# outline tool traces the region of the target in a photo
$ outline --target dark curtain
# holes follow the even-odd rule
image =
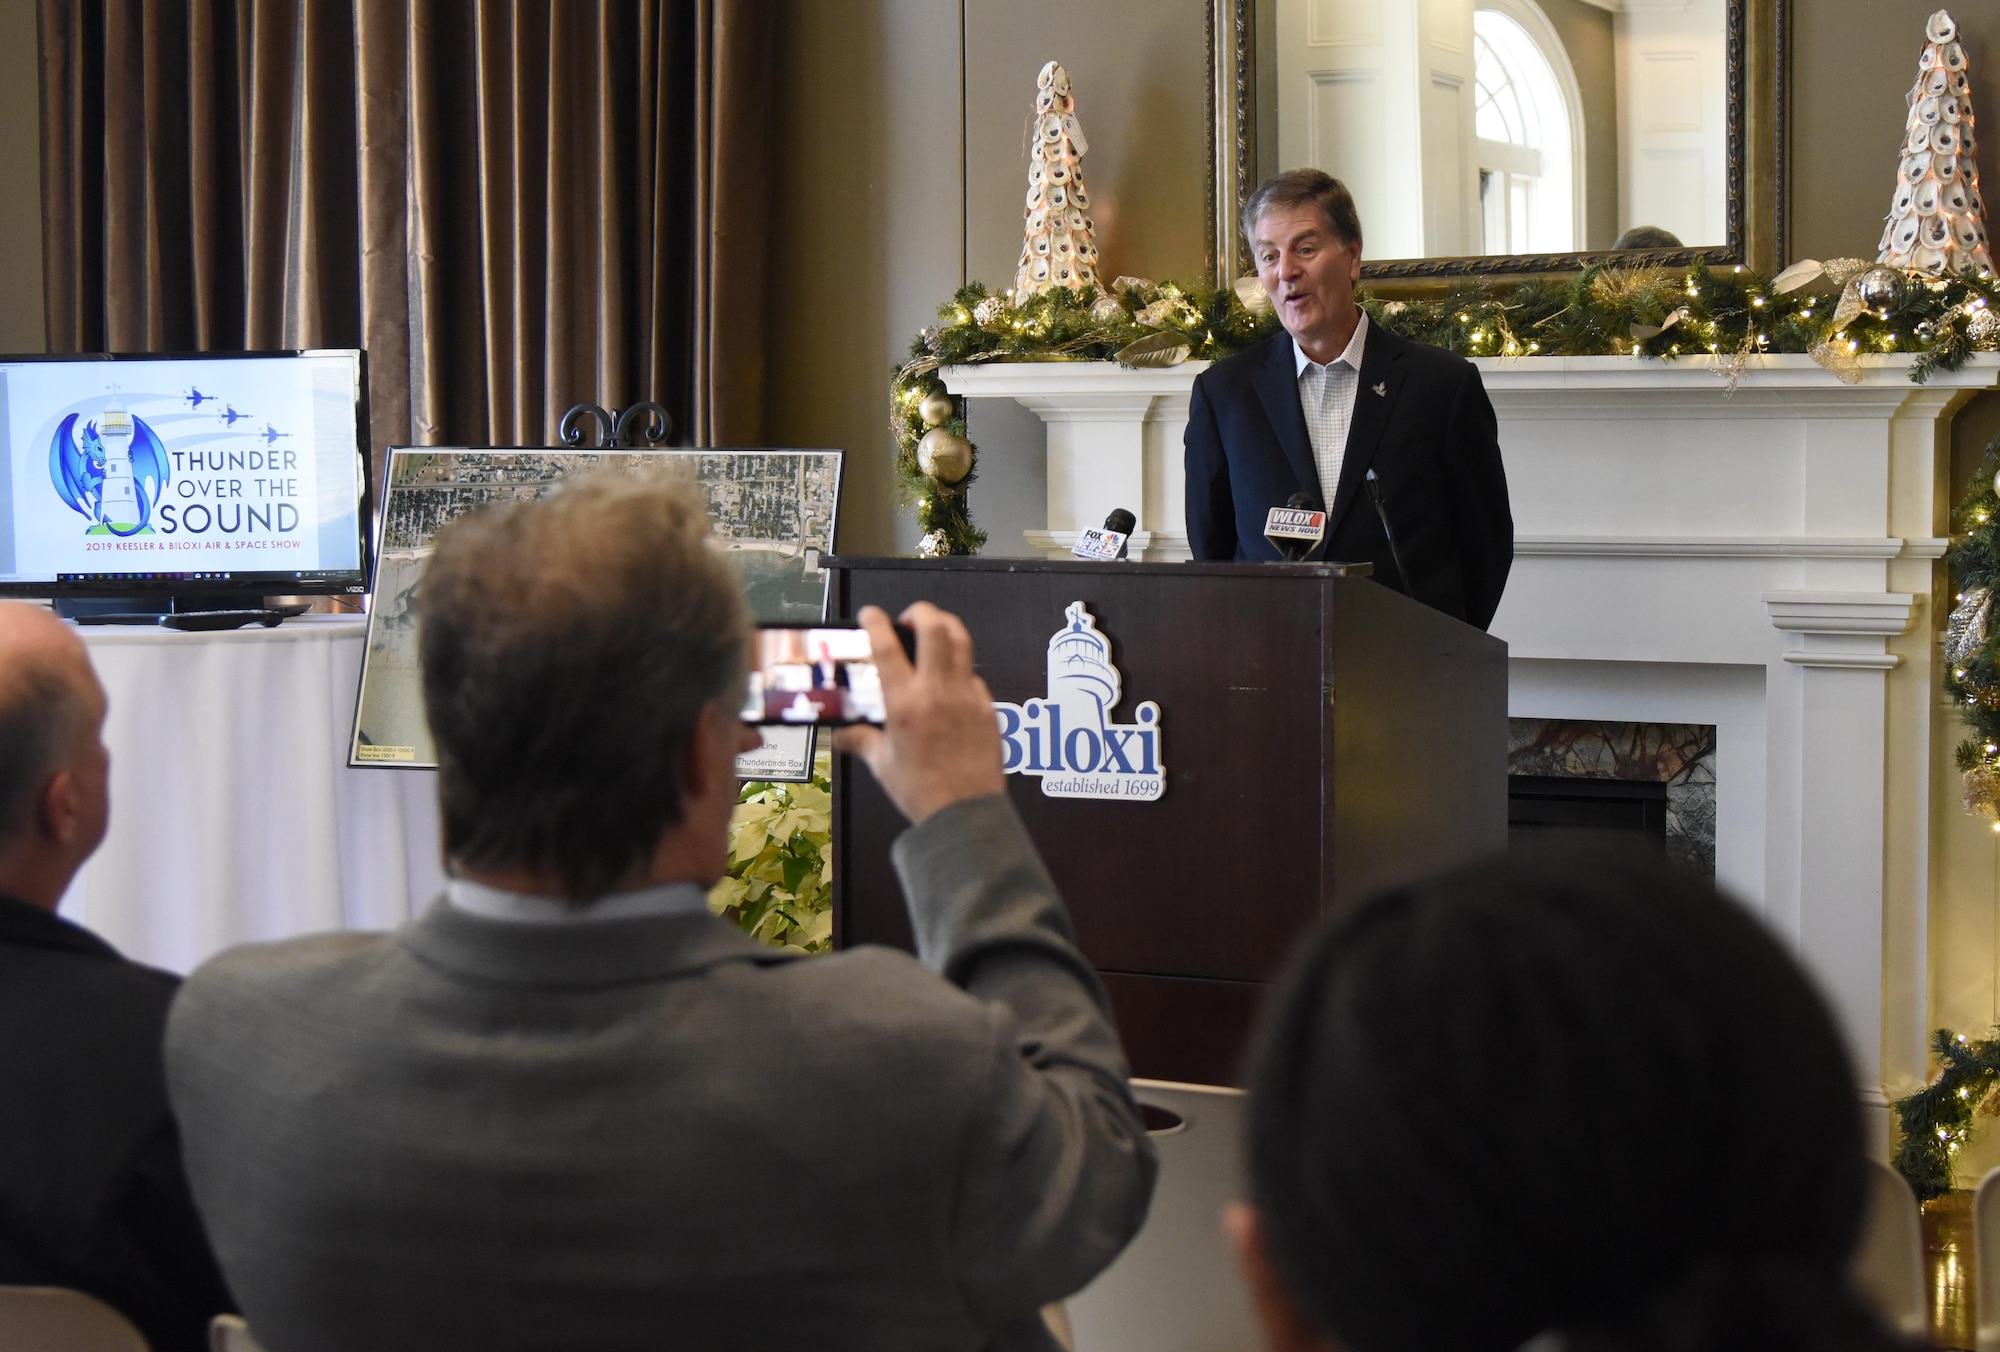
[[[376,465],[389,444],[535,445],[553,443],[560,414],[582,399],[613,407],[652,397],[672,412],[678,438],[698,444],[755,444],[760,440],[772,9],[766,0],[40,0],[46,300],[50,351],[176,351],[358,346],[368,349]]]

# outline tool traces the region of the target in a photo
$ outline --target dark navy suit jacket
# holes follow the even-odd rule
[[[1450,615],[1485,630],[1497,610],[1513,558],[1513,525],[1493,410],[1475,366],[1456,355],[1397,337],[1372,321],[1367,332],[1353,418],[1323,542],[1312,558],[1374,564],[1374,578]],[[1187,533],[1196,560],[1276,561],[1281,555],[1262,535],[1267,511],[1303,491],[1319,497],[1320,484],[1298,392],[1293,340],[1283,331],[1201,373],[1195,380],[1185,440]],[[1399,576],[1382,526],[1363,486],[1370,468],[1377,472],[1387,516],[1409,577]]]
[[[0,1285],[58,1285],[83,1290],[120,1310],[146,1336],[154,1352],[206,1352],[211,1316],[234,1308],[183,1175],[178,1134],[168,1109],[163,1060],[164,1027],[178,978],[125,960],[106,943],[75,925],[16,899],[0,896]]]

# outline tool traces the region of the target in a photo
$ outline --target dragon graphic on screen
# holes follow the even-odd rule
[[[144,421],[115,405],[105,408],[96,421],[84,422],[78,435],[79,414],[69,414],[57,428],[50,447],[50,472],[55,488],[67,504],[91,523],[85,533],[127,536],[149,533],[153,510],[171,478],[168,456],[158,436]]]

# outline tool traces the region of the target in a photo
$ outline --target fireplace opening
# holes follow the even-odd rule
[[[1509,719],[1510,841],[1565,831],[1598,834],[1616,832],[1659,843],[1668,859],[1711,878],[1715,873],[1718,738],[1716,725],[1528,718]]]
[[[1668,799],[1666,783],[1533,775],[1513,775],[1508,778],[1510,844],[1519,844],[1556,835],[1614,836],[1646,840],[1664,854],[1667,847]]]

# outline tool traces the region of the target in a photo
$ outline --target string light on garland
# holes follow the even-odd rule
[[[1994,599],[2000,584],[2000,457],[2000,437],[1986,448],[1982,464],[1954,512],[1962,534],[1955,536],[1946,558],[1958,592],[1946,624],[1944,689],[1963,714],[1968,734],[1956,748],[1955,761],[1963,780],[1963,802],[1966,812],[1992,820],[2000,830],[2000,635],[1993,622]]]
[[[1654,266],[1593,267],[1573,276],[1484,285],[1469,280],[1440,298],[1390,302],[1360,292],[1372,321],[1407,339],[1478,357],[1638,355],[1653,358],[1697,355],[1709,359],[1732,388],[1755,356],[1806,353],[1844,382],[1858,382],[1868,354],[1909,354],[1909,379],[1922,384],[1935,370],[1957,370],[1975,350],[2000,350],[2000,278],[1966,273],[1944,278],[1837,258],[1796,264],[1774,279],[1738,265],[1714,270],[1699,262],[1685,272]],[[1108,289],[1055,287],[1038,293],[991,294],[981,284],[968,285],[938,310],[939,324],[923,329],[892,378],[891,420],[901,495],[915,511],[925,550],[933,555],[974,554],[986,539],[968,516],[966,490],[977,478],[976,448],[965,441],[970,463],[964,478],[948,483],[924,471],[917,447],[934,427],[962,439],[968,434],[960,407],[939,423],[925,420],[950,399],[937,372],[945,366],[1007,360],[1113,360],[1142,340],[1172,338],[1163,346],[1197,360],[1217,360],[1248,348],[1277,327],[1268,308],[1249,309],[1236,289],[1120,277]],[[2000,498],[1988,497],[1987,511],[2000,509]]]
[[[1940,1066],[1939,1074],[1931,1084],[1890,1105],[1900,1127],[1900,1141],[1893,1162],[1921,1201],[1942,1195],[1953,1187],[1953,1159],[1973,1137],[1977,1118],[2000,1115],[2000,1028],[1994,1037],[1977,1041],[1941,1028],[1932,1035],[1932,1051]]]
[[[1040,292],[993,295],[977,283],[962,289],[938,311],[939,323],[922,331],[892,378],[891,430],[896,439],[899,488],[904,502],[915,509],[923,557],[975,554],[986,538],[968,516],[966,490],[977,478],[976,446],[968,440],[962,409],[939,422],[925,421],[951,399],[937,373],[944,366],[1006,360],[1112,360],[1140,341],[1172,334],[1183,357],[1214,361],[1248,347],[1277,327],[1269,313],[1254,315],[1233,290],[1120,277],[1108,291],[1054,287]]]

